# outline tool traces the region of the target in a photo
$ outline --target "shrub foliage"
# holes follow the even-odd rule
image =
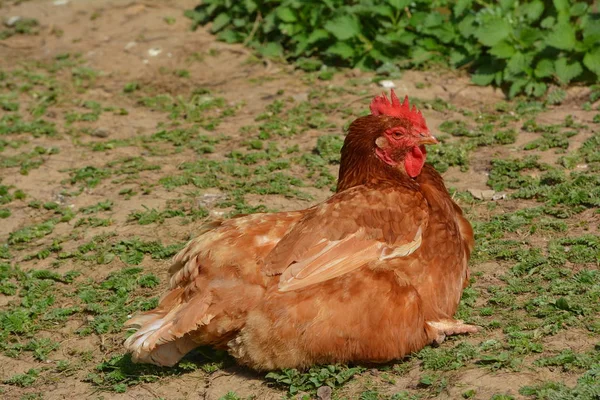
[[[492,84],[503,88],[510,97],[523,93],[532,96],[543,96],[551,84],[566,85],[572,82],[596,82],[600,75],[600,7],[596,1],[542,0],[323,0],[204,0],[202,4],[186,13],[194,22],[194,28],[212,21],[211,31],[221,40],[231,43],[243,43],[270,57],[283,57],[296,62],[302,69],[313,70],[320,68],[322,64],[348,66],[385,72],[398,68],[417,67],[438,63],[470,69],[474,83],[480,85]]]

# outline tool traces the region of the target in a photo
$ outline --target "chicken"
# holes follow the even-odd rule
[[[134,361],[172,366],[197,345],[210,345],[227,350],[240,363],[259,370],[310,366],[314,364],[346,362],[384,362],[400,358],[429,344],[442,342],[446,335],[475,332],[477,328],[452,318],[469,279],[467,263],[474,244],[472,228],[445,188],[442,177],[427,163],[425,145],[438,143],[430,133],[422,114],[406,99],[401,103],[392,90],[390,100],[384,95],[374,98],[370,106],[371,114],[357,119],[350,125],[342,150],[337,192],[326,201],[306,210],[248,215],[206,224],[198,235],[175,258],[170,270],[170,291],[163,296],[157,308],[134,317],[125,324],[138,330],[124,342]]]

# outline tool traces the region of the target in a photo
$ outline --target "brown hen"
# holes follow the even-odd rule
[[[429,131],[421,113],[409,105],[407,97],[402,104],[392,91],[391,102],[383,94],[371,102],[371,115],[360,117],[351,124],[343,146],[337,193],[323,203],[302,211],[249,215],[206,224],[201,231],[175,258],[171,268],[170,291],[165,294],[156,309],[134,317],[126,324],[137,329],[124,343],[135,361],[173,366],[189,351],[200,345],[211,345],[226,350],[241,363],[259,370],[307,366],[322,363],[353,362],[383,362],[400,358],[431,343],[442,341],[447,334],[475,332],[477,328],[452,319],[469,276],[467,264],[474,243],[472,228],[450,196],[439,173],[425,162],[425,144],[438,143]]]

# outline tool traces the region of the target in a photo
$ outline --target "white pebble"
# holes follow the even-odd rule
[[[396,86],[394,82],[390,80],[381,80],[383,81],[379,81],[379,85],[384,88],[390,89],[391,88],[395,88]]]
[[[23,19],[19,16],[11,16],[13,17],[9,17],[5,22],[5,24],[7,27],[11,27],[14,25],[20,20]]]
[[[149,56],[154,57],[158,56],[162,51],[163,50],[157,47],[156,48],[152,48],[148,50],[148,52]]]

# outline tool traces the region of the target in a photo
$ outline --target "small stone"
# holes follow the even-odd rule
[[[154,57],[158,56],[162,51],[162,49],[157,47],[156,47],[148,50],[148,52],[149,56]]]
[[[108,129],[104,128],[97,128],[92,131],[91,136],[102,138],[106,138],[109,137],[110,133],[110,132]]]
[[[317,397],[321,400],[330,400],[331,398],[332,391],[331,387],[324,385],[326,386],[322,386],[317,389]]]
[[[502,200],[506,199],[507,194],[506,193],[498,192],[500,193],[496,193],[492,196],[492,200],[495,201]]]
[[[292,99],[293,98],[295,102],[304,102],[308,101],[309,98],[308,93],[304,92],[305,93],[300,93],[292,95]]]
[[[129,50],[137,45],[137,42],[133,41],[131,41],[127,43],[124,48],[125,50]]]
[[[393,88],[397,87],[396,86],[394,82],[390,80],[381,80],[383,81],[379,81],[379,85],[384,88],[388,89]]]
[[[217,211],[211,210],[209,213],[210,217],[217,219],[222,218],[224,217],[225,213],[226,212],[221,211]]]
[[[481,200],[492,200],[496,192],[492,190],[468,189],[469,193],[475,198]]]
[[[18,16],[11,16],[13,17],[9,17],[5,22],[5,24],[7,27],[11,27],[15,25],[18,21],[22,19],[22,17]]]
[[[65,196],[59,193],[60,194],[55,195],[55,198],[56,202],[62,205],[64,205],[66,203],[66,199]]]
[[[223,194],[215,193],[207,193],[203,195],[202,195],[200,199],[198,199],[198,205],[204,207],[210,207],[219,201],[224,200],[227,196]]]
[[[53,3],[54,6],[61,6],[65,5],[69,3],[69,0],[54,0]]]

